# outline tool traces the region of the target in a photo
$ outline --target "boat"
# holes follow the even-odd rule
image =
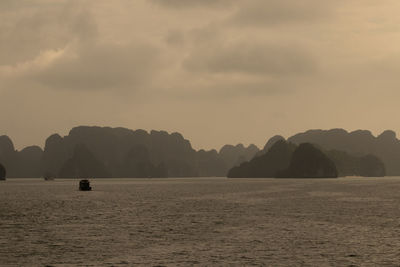
[[[82,179],[84,180],[80,180],[79,185],[79,190],[82,191],[91,191],[90,181],[86,179]]]
[[[47,181],[53,181],[54,179],[54,177],[51,173],[47,172],[43,177],[44,180]]]
[[[0,163],[0,180],[6,180],[6,170],[4,166]]]

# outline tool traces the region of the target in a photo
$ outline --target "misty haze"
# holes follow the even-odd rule
[[[399,48],[400,2],[393,0],[374,1],[268,0],[83,0],[1,0],[0,5],[0,230],[0,266],[398,266],[400,245],[397,236],[399,221],[400,162],[399,85],[400,53]]]

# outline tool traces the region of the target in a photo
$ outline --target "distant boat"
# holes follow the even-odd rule
[[[6,180],[6,171],[5,167],[1,164],[0,165],[0,180]]]
[[[86,179],[82,180],[80,180],[79,186],[79,190],[82,191],[91,191],[90,181]]]
[[[55,179],[54,174],[53,176],[50,172],[46,172],[43,177],[45,181],[51,181]]]

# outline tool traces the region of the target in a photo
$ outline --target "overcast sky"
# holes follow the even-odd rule
[[[134,129],[177,131],[189,139],[195,148],[218,148],[227,143],[253,143],[262,147],[268,138],[276,134],[287,136],[309,129],[321,128],[370,129],[375,135],[388,128],[400,132],[400,1],[395,0],[172,0],[0,0],[0,132],[11,137],[17,148],[34,144],[43,146],[46,138],[53,133],[67,134],[70,128],[81,125],[119,126]]]

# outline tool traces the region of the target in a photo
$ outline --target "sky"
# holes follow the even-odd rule
[[[310,129],[344,128],[348,130],[367,129],[376,135],[389,128],[400,133],[400,74],[400,0],[390,0],[180,0],[0,0],[0,134],[9,135],[18,149],[32,144],[43,146],[46,138],[55,132],[66,136],[71,128],[80,125],[93,125],[179,132],[197,149],[220,148],[223,144],[252,143],[262,147],[272,135],[280,134],[286,137]]]

